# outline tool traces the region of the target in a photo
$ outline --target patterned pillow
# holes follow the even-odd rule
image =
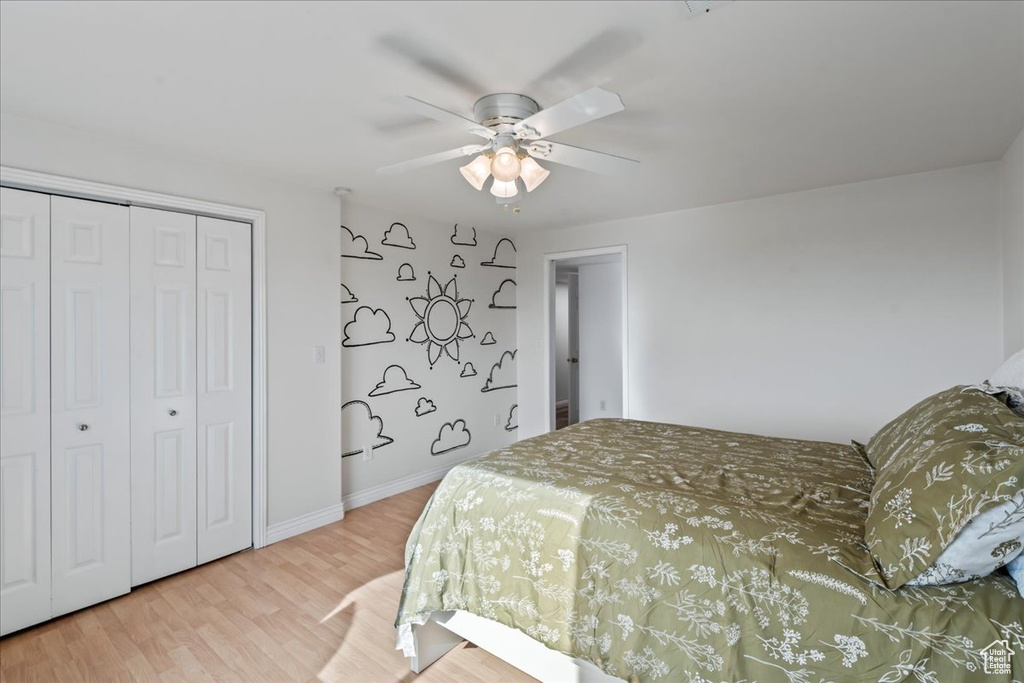
[[[866,522],[865,540],[889,589],[895,589],[922,574],[925,583],[958,581],[992,572],[1014,556],[1007,546],[1001,554],[998,546],[1018,536],[1024,510],[1005,507],[1017,499],[1024,482],[1024,419],[1016,415],[998,398],[972,388],[957,386],[922,401],[882,429],[868,444],[867,454],[877,469]],[[973,525],[965,536],[967,545],[955,549],[940,561],[949,567],[933,565],[968,525]],[[973,558],[969,567],[956,566],[966,557]],[[985,563],[974,562],[984,554]]]
[[[1020,552],[1024,544],[1024,490],[1019,490],[1010,500],[987,510],[970,521],[954,540],[925,571],[908,581],[906,585],[922,586],[964,582],[985,576],[1004,564]]]
[[[1022,552],[1006,566],[1009,573],[1016,583],[1020,595],[1024,598],[1024,552]]]

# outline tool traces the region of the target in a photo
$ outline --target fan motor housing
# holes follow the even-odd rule
[[[540,111],[540,107],[535,100],[524,95],[512,93],[497,93],[482,97],[474,104],[474,116],[477,122],[484,126],[489,127],[499,124],[514,124]]]

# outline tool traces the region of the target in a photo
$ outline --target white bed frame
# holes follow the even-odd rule
[[[621,680],[607,675],[590,662],[569,656],[552,650],[518,630],[462,610],[434,612],[426,623],[412,626],[415,654],[411,659],[412,672],[419,673],[464,640],[469,641],[544,683],[621,683]]]

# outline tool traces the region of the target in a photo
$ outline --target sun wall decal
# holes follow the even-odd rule
[[[409,303],[419,320],[414,327],[408,341],[418,344],[426,344],[429,363],[431,367],[440,359],[443,350],[453,361],[459,362],[459,341],[473,337],[474,333],[466,321],[473,299],[459,299],[456,277],[452,278],[443,289],[437,279],[428,272],[427,296],[408,298]]]

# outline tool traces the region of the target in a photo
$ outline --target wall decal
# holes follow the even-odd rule
[[[459,255],[455,254],[452,259],[450,265],[453,268],[465,268],[466,266],[465,260]]]
[[[399,266],[398,273],[396,280],[400,282],[412,281],[416,281],[414,270],[411,264],[407,263],[404,263]]]
[[[352,347],[394,342],[395,336],[391,330],[391,320],[387,313],[381,309],[373,309],[367,306],[362,306],[357,309],[353,320],[345,325],[342,346],[347,347]]]
[[[419,320],[413,328],[408,341],[418,344],[426,344],[428,360],[431,367],[439,360],[442,350],[453,360],[459,362],[459,341],[475,336],[466,320],[472,303],[471,299],[460,299],[455,276],[449,281],[443,290],[435,277],[428,272],[427,296],[407,298],[409,303]]]
[[[471,246],[477,246],[476,231],[475,227],[460,229],[457,223],[455,224],[453,233],[450,239],[451,243],[456,245]],[[472,230],[472,235],[469,236],[468,231]]]
[[[483,392],[488,392],[500,389],[513,388],[517,386],[517,372],[515,360],[517,351],[505,351],[497,363],[493,365],[484,386],[481,390]]]
[[[342,447],[342,458],[362,453],[365,448],[376,449],[381,448],[393,443],[394,439],[383,434],[384,425],[381,418],[373,415],[369,405],[363,401],[355,400],[344,404],[341,409],[343,442]]]
[[[350,303],[354,303],[358,302],[358,300],[351,291],[343,282],[340,286],[341,288],[341,303],[344,304]]]
[[[497,242],[492,259],[481,263],[482,266],[487,266],[505,268],[516,268],[516,249],[514,243],[510,240],[506,238],[502,238]]]
[[[351,258],[373,260],[382,260],[383,257],[377,253],[369,251],[368,242],[364,237],[355,235],[346,227],[341,225],[341,256],[344,258]]]
[[[467,446],[471,440],[471,434],[467,428],[465,420],[459,419],[451,423],[445,423],[441,428],[437,439],[431,444],[431,451],[432,455],[440,455]]]
[[[415,410],[416,417],[420,417],[436,411],[436,407],[433,401],[421,396],[418,400]]]
[[[477,375],[475,368],[471,362],[467,362],[464,366],[459,376],[463,378],[469,377],[473,377]]]
[[[499,286],[498,290],[493,293],[489,308],[494,309],[516,309],[516,282],[511,279],[505,279]]]
[[[493,345],[497,343],[491,331],[487,331],[484,336],[479,345]]]
[[[382,379],[369,394],[370,397],[385,395],[393,393],[421,388],[421,386],[409,378],[405,369],[398,365],[393,364],[387,367],[384,372]]]
[[[382,244],[388,246],[406,249],[415,249],[416,247],[412,239],[408,229],[403,223],[395,222],[390,227],[385,234]]]
[[[508,419],[505,426],[505,431],[515,431],[518,427],[518,404],[513,404],[510,410]]]

